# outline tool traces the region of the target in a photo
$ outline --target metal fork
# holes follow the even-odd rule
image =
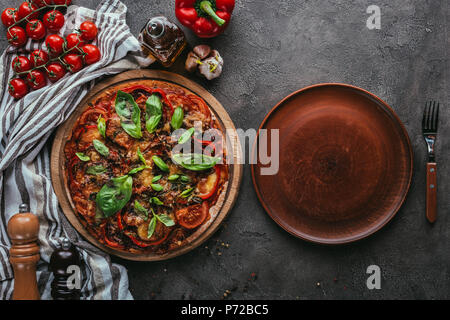
[[[437,167],[435,157],[435,145],[437,137],[439,109],[440,104],[435,101],[426,102],[422,123],[422,130],[424,138],[427,144],[428,150],[427,177],[427,188],[426,211],[426,215],[429,222],[434,223],[437,217]]]

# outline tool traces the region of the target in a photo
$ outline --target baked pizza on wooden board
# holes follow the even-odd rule
[[[98,84],[80,104],[71,116],[58,130],[52,149],[52,182],[63,211],[74,227],[93,244],[110,253],[130,260],[162,260],[177,256],[198,246],[216,230],[234,204],[242,177],[241,152],[234,125],[225,110],[215,98],[200,86],[178,75],[162,71],[137,70],[124,73]]]

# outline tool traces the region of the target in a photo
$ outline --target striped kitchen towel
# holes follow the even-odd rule
[[[13,291],[13,273],[8,257],[10,243],[6,229],[7,223],[13,214],[17,213],[20,203],[30,204],[30,211],[38,215],[40,223],[39,239],[41,248],[37,274],[39,287],[42,299],[51,299],[50,295],[52,276],[48,269],[50,255],[58,246],[58,238],[66,236],[78,247],[82,257],[82,299],[132,299],[128,286],[127,270],[122,266],[112,263],[109,256],[84,240],[73,228],[62,213],[52,187],[50,175],[50,164],[51,136],[55,129],[68,118],[78,104],[94,85],[98,79],[105,75],[117,74],[123,71],[149,65],[153,60],[141,57],[140,46],[137,40],[131,33],[126,23],[126,6],[118,0],[103,0],[95,10],[74,6],[69,7],[66,16],[66,23],[59,34],[66,35],[72,32],[85,20],[92,20],[99,28],[97,44],[102,54],[101,60],[73,75],[69,74],[56,83],[31,93],[17,102],[8,94],[8,82],[13,76],[11,62],[18,53],[16,48],[9,47],[1,57],[0,74],[0,254],[0,299],[10,299]],[[25,53],[38,48],[41,44],[29,41],[24,49]]]

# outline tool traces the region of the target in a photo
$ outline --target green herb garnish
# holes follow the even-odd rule
[[[165,172],[169,172],[169,168],[165,162],[159,157],[155,155],[152,158],[152,159],[157,167],[161,170]]]
[[[90,157],[82,153],[76,153],[76,155],[81,161],[86,162],[90,161]]]
[[[97,127],[99,132],[103,138],[106,138],[106,122],[104,118],[100,115],[97,122]]]
[[[159,175],[154,177],[153,176],[152,183],[155,183],[159,181],[162,177],[162,175]]]
[[[163,190],[165,188],[159,184],[151,184],[152,189],[155,191],[159,192]]]
[[[179,165],[180,165],[186,169],[193,171],[203,171],[211,168],[215,166],[220,160],[220,158],[208,156],[200,154],[183,154],[179,153],[172,156],[172,160]]]
[[[108,157],[109,155],[109,148],[104,144],[100,141],[96,139],[94,139],[93,142],[94,147],[99,154],[105,157]]]
[[[161,99],[158,95],[154,94],[152,94],[148,99],[146,102],[146,116],[145,114],[146,122],[146,128],[149,133],[153,133],[157,127],[162,117],[162,104]]]
[[[106,168],[102,165],[92,165],[94,166],[89,166],[86,171],[87,174],[94,175],[98,175],[102,174],[106,172]]]
[[[142,138],[142,135],[140,121],[140,109],[134,99],[132,95],[119,90],[115,101],[115,111],[119,116],[121,120],[121,125],[124,130],[132,137],[138,139]]]
[[[102,211],[105,217],[109,217],[121,210],[128,202],[131,198],[133,181],[132,177],[126,175],[121,177],[116,178],[112,178],[109,182],[104,185],[101,190],[97,193],[96,200],[97,207]]]
[[[184,112],[182,107],[177,107],[174,111],[171,121],[172,128],[176,130],[182,127],[184,116]]]
[[[183,144],[189,141],[191,137],[195,132],[195,128],[190,128],[181,135],[178,141],[179,144]]]

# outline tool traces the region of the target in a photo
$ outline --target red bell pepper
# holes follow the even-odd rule
[[[125,235],[127,235],[133,243],[140,247],[145,248],[158,245],[164,242],[167,238],[169,234],[170,233],[166,233],[164,237],[156,241],[152,242],[146,242],[138,240],[131,232],[125,232]]]
[[[173,106],[167,98],[166,94],[162,89],[152,88],[142,85],[135,85],[122,89],[123,92],[130,93],[136,90],[142,90],[146,91],[150,94],[156,93],[160,95],[164,104],[168,107],[171,115],[173,114],[174,110]],[[114,99],[115,101],[115,96]]]
[[[214,37],[222,33],[229,23],[235,4],[235,0],[175,0],[175,12],[178,20],[185,26],[193,30],[199,38],[209,38]]]
[[[200,194],[199,197],[205,200],[210,198],[210,197],[216,193],[219,183],[221,174],[221,170],[219,166],[217,165],[216,164],[215,169],[216,179],[214,187],[207,193],[205,194]]]

